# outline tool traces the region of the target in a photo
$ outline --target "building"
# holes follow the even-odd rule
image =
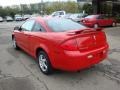
[[[120,0],[92,0],[92,5],[93,5],[93,8],[94,10],[93,11],[94,13],[106,13],[106,12],[102,12],[105,11],[106,8],[105,8],[105,5],[107,7],[107,6],[111,6],[111,9],[109,9],[109,13],[111,13],[112,15],[115,15],[116,13],[119,13],[120,14]],[[104,6],[104,7],[103,7]],[[107,13],[108,13],[108,12]]]
[[[113,11],[113,15],[117,15],[117,13],[120,17],[120,0],[117,0],[113,2],[113,6],[112,11]]]
[[[103,13],[103,14],[112,14],[112,15],[115,15],[115,14],[120,14],[120,0],[77,0],[78,3],[81,5],[84,5],[84,3],[89,3],[93,5],[93,12],[94,14],[102,14]],[[111,8],[109,8],[109,9],[107,8],[107,6],[110,6]],[[108,9],[108,10],[107,10]]]

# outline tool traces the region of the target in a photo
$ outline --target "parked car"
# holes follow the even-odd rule
[[[9,16],[6,16],[6,20],[7,22],[12,21],[13,21],[13,18]]]
[[[68,17],[74,21],[79,22],[83,19],[83,18],[87,16],[87,14],[80,13],[76,13],[69,16],[71,17]]]
[[[40,16],[40,14],[32,14],[31,17],[36,17]]]
[[[66,13],[65,11],[56,11],[52,13],[51,16],[54,17],[63,17],[67,14]]]
[[[69,17],[73,14],[69,13],[65,15],[64,18],[69,19],[71,18]]]
[[[87,26],[97,28],[101,26],[116,26],[116,20],[112,18],[105,17],[104,15],[90,15],[88,16],[83,19],[82,18],[82,23]]]
[[[15,21],[22,21],[23,19],[24,18],[20,15],[15,15]]]
[[[0,17],[0,22],[3,22],[4,21],[2,17]]]
[[[15,27],[12,36],[13,46],[15,49],[19,49],[20,48],[32,56],[39,62],[40,70],[45,74],[51,74],[55,68],[56,69],[57,69],[69,71],[77,71],[82,69],[87,68],[96,64],[100,62],[106,58],[107,56],[108,49],[108,45],[104,31],[101,30],[103,29],[93,29],[83,26],[83,25],[73,21],[69,19],[59,18],[44,18],[38,17],[36,18],[32,18],[28,20],[22,25],[19,27]]]
[[[27,14],[23,16],[23,20],[26,20],[30,18],[32,16],[28,14]]]

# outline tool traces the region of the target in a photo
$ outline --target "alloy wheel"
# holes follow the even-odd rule
[[[45,72],[46,72],[48,68],[47,63],[46,57],[42,54],[40,54],[39,57],[39,65],[42,71]]]
[[[114,23],[113,21],[112,26],[115,27],[116,25],[115,21]]]
[[[15,39],[11,40],[13,41],[13,47],[16,48],[17,48],[16,41]]]

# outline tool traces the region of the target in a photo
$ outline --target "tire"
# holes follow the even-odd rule
[[[49,75],[53,73],[53,69],[51,64],[50,61],[50,60],[47,54],[45,54],[47,53],[43,51],[39,51],[38,55],[37,59],[38,58],[39,67],[42,73],[46,75]]]
[[[14,37],[13,37],[12,41],[13,47],[14,49],[18,50],[19,48]]]
[[[100,26],[98,24],[94,24],[94,28],[96,29]]]
[[[116,23],[114,21],[112,24],[112,27],[115,27],[116,25]]]

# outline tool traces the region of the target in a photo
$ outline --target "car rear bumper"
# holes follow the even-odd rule
[[[59,53],[59,55],[57,55],[56,60],[56,66],[57,64],[56,68],[61,70],[70,71],[76,71],[87,68],[100,62],[106,58],[107,56],[108,49],[108,45],[104,46],[95,50],[92,50],[88,52],[73,51],[64,51],[64,53]]]

